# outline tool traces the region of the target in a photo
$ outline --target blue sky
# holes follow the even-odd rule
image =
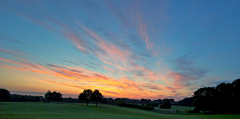
[[[105,97],[122,97],[139,99],[142,98],[157,99],[162,98],[173,98],[176,100],[191,96],[196,88],[207,86],[213,86],[223,82],[230,82],[239,77],[240,72],[240,47],[237,46],[240,44],[240,1],[223,1],[219,0],[207,1],[202,0],[200,1],[150,0],[134,0],[136,1],[126,0],[121,1],[115,0],[92,0],[70,1],[58,0],[60,1],[16,1],[0,0],[0,7],[0,87],[9,89],[14,92],[30,92],[38,94],[44,93],[48,90],[56,90],[68,96],[76,97],[82,90],[87,88],[94,89],[99,89]]]

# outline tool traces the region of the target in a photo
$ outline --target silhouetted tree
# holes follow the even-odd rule
[[[62,96],[62,95],[59,91],[57,94],[57,100],[59,104],[59,101],[63,99]]]
[[[62,95],[59,91],[58,94],[55,90],[52,94],[53,98],[52,96],[53,100],[54,101],[58,101],[58,104],[61,99],[62,101]]]
[[[194,99],[193,104],[195,107],[194,112],[199,111],[215,113],[240,113],[240,111],[236,110],[240,105],[240,79],[236,79],[231,83],[221,83],[219,84],[215,87],[206,87],[197,89],[194,93],[193,96]],[[183,100],[178,102],[182,102],[183,104]]]
[[[85,97],[83,93],[80,93],[78,97],[78,101],[80,102],[81,101],[85,101]]]
[[[49,104],[49,101],[53,100],[53,95],[51,91],[49,90],[46,94],[45,92],[45,97]]]
[[[218,93],[217,95],[221,97],[225,97],[223,96],[228,97],[232,97],[234,94],[234,88],[232,84],[230,83],[225,84],[227,83],[222,83],[216,86],[216,91],[217,89]]]
[[[189,97],[191,98],[184,98],[184,99],[179,101],[179,104],[183,106],[190,106],[191,107],[194,100],[194,97]]]
[[[236,104],[234,104],[236,108],[239,107],[240,107],[240,78],[235,80],[232,82],[232,83],[234,90],[233,96],[234,100],[233,102]],[[236,113],[240,113],[240,111],[239,111]]]
[[[107,104],[107,99],[105,98],[104,97],[101,101],[102,104]]]
[[[165,109],[170,109],[171,108],[171,104],[169,100],[163,100],[163,102],[160,106],[160,108]]]
[[[79,100],[86,101],[86,102],[88,106],[89,101],[91,100],[92,90],[90,89],[84,89],[82,93],[80,94],[79,95]]]
[[[203,87],[205,88],[201,88],[194,92],[193,96],[195,100],[194,100],[193,104],[195,107],[196,108],[205,112],[207,111],[210,112],[208,111],[213,111],[215,106],[216,106],[217,102],[216,103],[217,97],[217,91],[215,87]]]
[[[99,91],[100,90],[94,89],[96,90],[92,93],[91,97],[92,101],[96,101],[96,105],[97,107],[97,102],[102,100],[103,96],[102,95]]]
[[[0,91],[0,101],[10,101],[11,97],[10,99],[10,92],[8,90],[4,89],[1,88]]]
[[[238,79],[237,79],[232,82],[232,87],[233,85],[234,91],[233,96],[239,98],[240,98],[240,78]]]
[[[39,96],[35,96],[34,99],[35,102],[39,102],[40,101],[40,97]]]

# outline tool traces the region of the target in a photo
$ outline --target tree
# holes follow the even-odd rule
[[[83,93],[82,93],[80,94],[79,94],[78,99],[79,103],[81,101],[85,101],[85,97]]]
[[[97,102],[102,100],[103,96],[102,95],[99,91],[100,90],[94,89],[96,90],[92,93],[91,97],[92,101],[96,101],[96,105],[97,107]]]
[[[59,91],[57,94],[57,100],[59,104],[59,101],[63,99],[62,96],[62,95]]]
[[[51,91],[49,90],[46,94],[45,92],[45,97],[49,104],[49,100],[50,102],[53,98],[53,95]]]
[[[79,100],[84,101],[86,101],[87,105],[87,107],[90,100],[91,100],[92,90],[90,89],[84,89],[82,93],[80,94],[79,95]]]
[[[105,98],[104,97],[101,101],[102,104],[107,104],[107,99]]]
[[[52,94],[53,98],[52,96],[53,100],[54,101],[58,101],[58,104],[61,99],[62,101],[62,95],[59,91],[58,94],[55,90]]]
[[[223,97],[227,97],[228,98],[233,96],[234,94],[234,88],[232,84],[230,83],[225,84],[227,83],[222,83],[216,86],[216,90],[218,91],[218,96]]]
[[[39,96],[35,96],[34,99],[35,102],[39,102],[40,101],[40,97]]]
[[[207,112],[216,110],[218,105],[218,100],[217,96],[218,92],[216,88],[214,87],[203,87],[205,88],[201,88],[194,92],[193,97],[194,97],[194,101],[193,104],[195,107],[196,108],[205,112],[207,111]]]
[[[199,89],[195,91],[193,95],[194,99],[193,105],[194,105],[196,110],[200,111],[201,110],[205,112],[218,113],[240,113],[236,108],[240,106],[240,78],[235,80],[231,83],[221,83],[219,84],[215,87],[209,87],[199,88]]]
[[[238,97],[239,99],[240,95],[240,78],[235,80],[232,82],[232,85],[234,89],[234,97]]]
[[[235,107],[239,107],[240,105],[240,100],[239,102],[240,98],[240,78],[235,80],[232,82],[232,84],[234,89],[233,98],[234,96],[234,101],[233,101],[235,104],[234,103]],[[240,113],[240,111],[236,112],[239,113]]]
[[[163,102],[160,106],[160,108],[165,109],[170,109],[171,108],[171,104],[169,100],[163,100]]]
[[[0,101],[10,101],[11,97],[10,99],[10,92],[8,90],[4,89],[1,88],[0,91]]]
[[[184,99],[179,101],[179,104],[183,106],[190,106],[191,107],[194,100],[194,97],[189,97],[191,98],[184,98]]]

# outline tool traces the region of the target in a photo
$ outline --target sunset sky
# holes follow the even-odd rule
[[[0,0],[0,88],[8,89],[13,94],[36,95],[42,95],[49,90],[54,91],[61,92],[64,97],[76,97],[85,89],[99,89],[105,97],[110,97],[114,98],[119,97],[137,99],[145,98],[150,99],[155,99],[172,98],[176,100],[191,96],[197,88],[207,86],[214,86],[222,82],[231,82],[235,79],[240,78],[240,0],[134,0],[73,0],[69,1],[65,0]]]

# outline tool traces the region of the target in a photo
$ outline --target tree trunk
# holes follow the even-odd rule
[[[97,100],[96,102],[96,107],[97,105]]]
[[[87,107],[88,105],[88,100],[87,102]]]

